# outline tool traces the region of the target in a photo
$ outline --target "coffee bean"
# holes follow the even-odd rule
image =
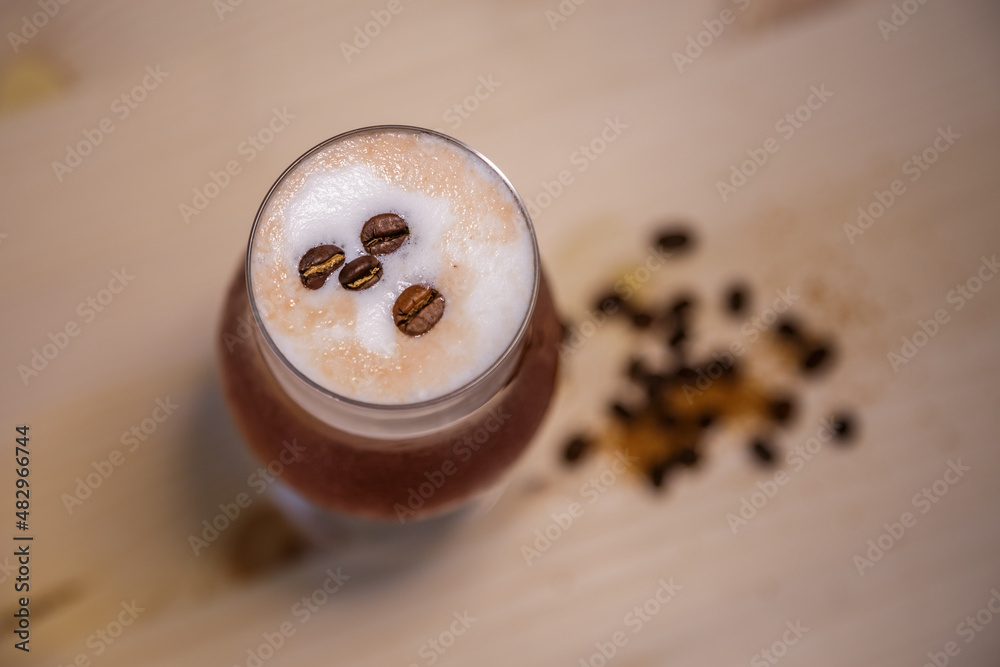
[[[792,318],[782,318],[778,320],[777,333],[778,337],[789,342],[798,343],[802,342],[802,334],[799,326]]]
[[[613,292],[607,292],[599,296],[595,301],[595,309],[609,315],[617,313],[620,310],[627,310],[627,304],[619,295]]]
[[[395,251],[406,241],[410,232],[407,223],[401,216],[391,213],[384,213],[372,217],[364,224],[360,234],[360,239],[366,251],[373,255],[384,255]]]
[[[639,311],[632,314],[632,323],[635,328],[641,329],[645,329],[651,326],[653,322],[653,317],[648,313]]]
[[[690,249],[692,242],[690,232],[681,226],[674,225],[661,230],[656,239],[656,245],[662,250],[670,252],[680,252]]]
[[[592,443],[588,438],[578,435],[570,439],[566,444],[563,451],[563,458],[568,463],[575,463],[583,457],[590,450]]]
[[[611,406],[612,413],[615,417],[624,422],[632,422],[635,418],[635,414],[630,409],[620,402],[614,402]]]
[[[666,476],[670,469],[674,464],[674,460],[665,459],[650,466],[646,471],[652,485],[657,488],[661,488],[665,481]]]
[[[775,455],[770,444],[765,440],[758,438],[751,443],[751,450],[755,458],[762,464],[770,466],[774,464]]]
[[[733,314],[739,314],[745,311],[749,300],[749,291],[745,284],[739,283],[731,286],[727,291],[725,300],[728,311]]]
[[[673,349],[676,349],[682,345],[687,339],[688,335],[686,329],[682,327],[678,327],[671,335],[668,340],[668,346]]]
[[[706,429],[712,426],[716,421],[718,417],[717,413],[713,411],[707,411],[698,416],[698,426],[702,429]]]
[[[311,249],[304,254],[299,263],[298,268],[301,281],[306,288],[314,290],[318,289],[324,285],[328,277],[345,261],[344,251],[336,245],[320,245]]]
[[[854,424],[854,420],[849,414],[842,413],[833,416],[832,423],[832,428],[835,440],[842,442],[848,442],[853,438],[855,429]]]
[[[804,373],[814,373],[820,370],[828,364],[832,355],[830,347],[823,344],[817,344],[808,350],[805,354],[801,362],[801,367]]]
[[[678,463],[686,467],[692,468],[697,467],[701,459],[699,452],[695,449],[690,447],[686,447],[677,452],[675,459]]]
[[[339,275],[339,281],[345,289],[355,291],[369,288],[378,282],[382,273],[382,265],[378,259],[370,255],[364,255],[353,260],[345,265]]]
[[[794,404],[791,398],[785,397],[781,397],[773,400],[769,404],[768,409],[771,419],[778,424],[784,424],[790,420],[794,412]]]
[[[427,285],[417,284],[409,287],[398,297],[393,307],[393,315],[396,326],[401,332],[411,336],[418,336],[427,332],[442,318],[445,308],[445,299],[438,291]]]

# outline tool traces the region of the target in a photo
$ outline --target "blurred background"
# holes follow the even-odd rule
[[[1000,665],[1000,458],[997,442],[1000,208],[1000,6],[988,0],[686,0],[677,2],[570,0],[312,2],[245,0],[5,0],[0,9],[0,192],[0,271],[3,326],[0,366],[5,438],[0,606],[6,619],[0,664],[35,665],[669,665]],[[411,124],[445,131],[484,153],[506,173],[531,209],[544,262],[571,334],[559,392],[543,429],[495,506],[412,531],[341,526],[321,545],[298,532],[275,510],[274,487],[256,496],[255,464],[243,450],[219,392],[212,346],[225,286],[240,264],[256,207],[282,170],[315,143],[349,129],[381,123]],[[657,491],[642,475],[607,476],[614,454],[604,452],[567,467],[560,458],[573,433],[603,433],[637,338],[626,322],[595,325],[594,298],[628,275],[640,277],[648,304],[687,291],[702,304],[693,351],[701,355],[747,337],[745,328],[783,292],[793,294],[795,316],[836,342],[836,363],[815,381],[775,370],[764,382],[796,393],[796,419],[775,438],[782,453],[809,444],[833,410],[850,410],[858,431],[848,447],[816,446],[802,467],[762,468],[747,452],[748,429],[732,424],[713,434],[700,466]],[[30,654],[14,648],[17,579],[14,533],[31,533]],[[31,529],[14,528],[15,426],[30,424]],[[696,245],[652,272],[637,273],[662,228],[681,223]],[[204,526],[248,490],[255,500],[214,537]],[[733,281],[748,286],[748,309],[734,320],[719,304]],[[584,508],[568,528],[557,524],[573,502]]]

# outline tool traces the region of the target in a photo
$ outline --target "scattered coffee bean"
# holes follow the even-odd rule
[[[774,463],[775,457],[772,447],[766,440],[759,438],[753,441],[751,445],[751,450],[756,460],[765,465],[771,465]]]
[[[827,365],[832,355],[829,347],[823,344],[817,344],[806,351],[801,363],[801,367],[804,372],[809,373],[817,372]]]
[[[427,332],[442,318],[445,307],[445,299],[436,289],[425,285],[418,284],[408,287],[397,299],[393,307],[393,316],[397,328],[404,333],[411,336],[418,336]]]
[[[647,470],[648,477],[653,486],[657,488],[661,488],[665,481],[666,476],[675,461],[669,459],[665,459],[650,466]]]
[[[324,285],[328,277],[344,262],[345,258],[343,250],[337,246],[332,244],[317,246],[306,252],[299,262],[298,269],[301,281],[306,288],[314,290],[318,289]]]
[[[832,427],[835,440],[842,443],[852,440],[855,433],[854,419],[850,415],[843,413],[839,413],[833,416],[832,423]]]
[[[677,462],[686,467],[690,468],[697,467],[701,459],[699,452],[693,448],[684,448],[677,453],[675,458]]]
[[[649,313],[643,312],[637,312],[632,314],[632,323],[634,327],[641,329],[645,329],[652,325],[653,321],[653,317]]]
[[[682,327],[678,327],[671,335],[668,340],[669,347],[676,350],[678,348],[686,341],[688,337],[687,330]]]
[[[563,451],[563,458],[568,463],[575,463],[588,453],[593,443],[590,439],[580,435],[571,438],[566,444]]]
[[[690,232],[683,228],[675,225],[663,229],[656,238],[656,244],[660,250],[674,253],[689,250],[693,244]]]
[[[790,420],[794,413],[794,404],[791,398],[787,397],[781,397],[772,400],[768,407],[771,419],[776,423],[781,424],[785,424]]]
[[[776,330],[779,337],[780,338],[789,342],[801,342],[802,338],[800,327],[795,321],[790,318],[780,318],[777,323],[778,325]]]
[[[339,281],[344,288],[354,291],[369,288],[378,282],[382,273],[382,265],[378,259],[370,255],[363,255],[346,264],[339,274]]]
[[[612,414],[617,418],[624,422],[629,422],[634,420],[635,416],[632,411],[620,402],[614,402],[611,406]]]
[[[410,232],[406,221],[399,215],[392,213],[384,213],[372,217],[363,225],[360,235],[361,242],[368,253],[375,255],[384,255],[395,251],[406,241]]]
[[[662,412],[657,415],[657,421],[660,426],[666,429],[673,429],[677,427],[679,423],[678,419],[674,414],[666,412]]]
[[[619,294],[609,292],[604,294],[595,301],[595,309],[609,315],[614,314],[621,310],[625,309],[626,304]]]
[[[691,295],[683,295],[676,298],[667,305],[666,312],[667,314],[675,318],[682,317],[688,314],[695,304],[695,298]]]
[[[648,371],[642,359],[638,357],[631,357],[626,371],[629,378],[634,381],[642,383],[646,382],[649,375]]]
[[[743,313],[747,309],[749,298],[749,290],[745,284],[739,283],[730,287],[727,291],[725,300],[728,311],[734,315]]]

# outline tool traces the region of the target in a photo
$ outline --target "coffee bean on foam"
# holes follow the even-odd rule
[[[374,286],[380,280],[383,270],[381,262],[372,255],[363,255],[345,265],[339,275],[339,281],[344,288],[353,291],[367,289]]]
[[[442,318],[445,307],[445,299],[439,292],[432,287],[424,285],[414,285],[404,290],[393,306],[393,315],[397,328],[404,333],[411,336],[419,336],[429,331]]]
[[[504,181],[474,153],[434,135],[397,129],[355,134],[326,145],[302,159],[274,190],[262,210],[251,247],[250,282],[255,301],[275,304],[260,319],[279,352],[304,376],[336,394],[371,403],[396,404],[430,400],[460,388],[486,371],[512,342],[526,315],[534,290],[534,247],[527,221],[516,198]],[[297,269],[301,257],[312,248],[335,241],[348,260],[371,255],[361,236],[367,221],[390,212],[404,221],[409,233],[393,252],[376,255],[383,267],[378,282],[356,292],[340,288],[304,289]],[[425,335],[411,336],[396,327],[392,307],[405,289],[413,285],[429,285],[447,298],[447,314]]]
[[[362,243],[367,251],[373,255],[384,255],[395,251],[405,242],[410,233],[407,223],[401,216],[393,213],[385,213],[370,218],[362,228],[360,236]]]
[[[299,263],[298,268],[302,284],[309,289],[316,290],[323,286],[330,275],[344,263],[345,257],[343,250],[337,246],[328,244],[314,247],[305,253]]]

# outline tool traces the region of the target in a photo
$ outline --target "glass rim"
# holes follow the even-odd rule
[[[245,277],[250,306],[254,321],[267,346],[286,369],[290,370],[297,379],[324,397],[361,409],[401,413],[408,411],[419,411],[450,404],[460,397],[473,391],[488,380],[496,370],[503,366],[518,349],[526,335],[537,304],[540,288],[541,274],[539,249],[533,223],[523,200],[506,175],[487,157],[462,141],[438,131],[416,126],[396,124],[384,124],[363,127],[340,133],[313,146],[292,162],[280,175],[269,189],[257,211],[250,232],[245,263]],[[515,334],[503,352],[483,371],[467,383],[442,395],[418,402],[402,403],[374,403],[351,398],[327,389],[304,374],[284,355],[272,338],[261,317],[254,292],[251,265],[255,238],[261,218],[272,196],[301,163],[331,144],[355,135],[394,131],[432,135],[451,143],[482,161],[501,181],[513,197],[526,224],[532,246],[533,264],[533,285],[530,299],[524,316]]]

